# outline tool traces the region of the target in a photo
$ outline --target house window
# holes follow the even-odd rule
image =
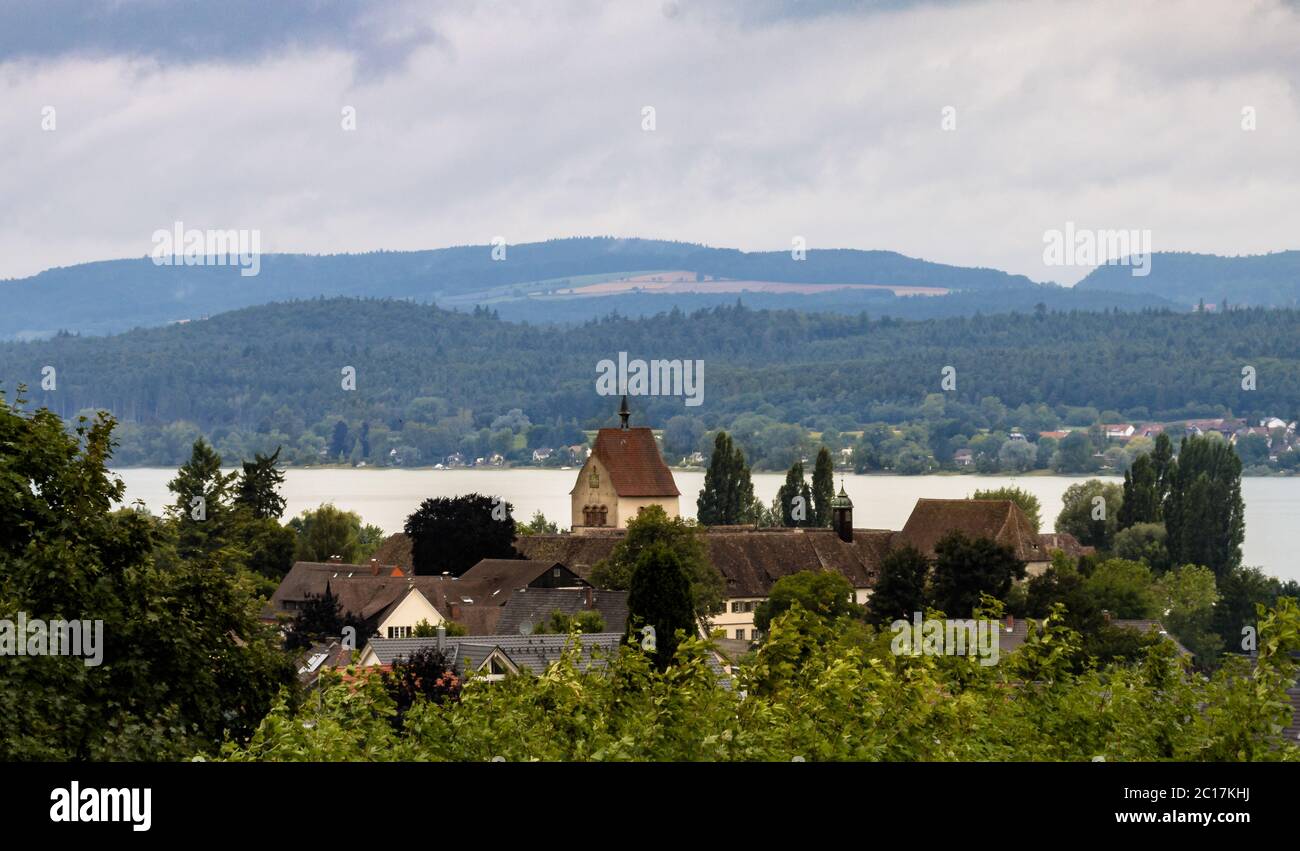
[[[407,638],[411,637],[413,627],[407,626],[390,627],[387,628],[387,637],[391,639],[402,638]]]
[[[555,567],[552,571],[552,576],[558,579],[561,575],[561,568]]]
[[[735,637],[739,640],[743,640],[745,637],[745,629],[737,629]]]

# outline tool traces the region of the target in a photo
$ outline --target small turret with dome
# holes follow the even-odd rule
[[[843,479],[841,479],[841,487],[839,493],[831,500],[830,504],[832,515],[832,525],[839,538],[846,542],[853,542],[853,505],[844,488]]]

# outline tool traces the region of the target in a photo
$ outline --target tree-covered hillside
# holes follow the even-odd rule
[[[737,306],[637,319],[608,317],[566,330],[502,321],[484,311],[462,314],[403,302],[336,298],[286,303],[241,310],[202,321],[103,338],[66,335],[42,342],[0,344],[0,386],[11,395],[18,383],[27,383],[29,400],[69,417],[89,408],[106,408],[121,418],[124,442],[149,429],[150,439],[119,455],[120,463],[174,463],[201,430],[235,458],[303,440],[332,456],[368,460],[399,446],[417,447],[427,463],[450,452],[512,449],[523,417],[552,431],[529,436],[530,444],[554,446],[581,441],[580,429],[615,423],[616,400],[596,394],[597,362],[626,351],[630,358],[703,360],[703,405],[688,408],[679,395],[635,398],[634,422],[663,426],[674,416],[689,415],[705,428],[729,427],[741,415],[846,431],[870,422],[899,422],[922,415],[934,393],[952,405],[980,406],[993,396],[1004,406],[1077,407],[1139,419],[1216,414],[1295,417],[1300,395],[1300,311],[1242,310],[1226,314],[1037,312],[911,322],[867,317],[756,311]],[[1255,368],[1255,389],[1243,389],[1242,369]],[[54,389],[42,389],[43,367],[54,367]],[[344,389],[344,367],[355,368],[355,390]],[[954,390],[943,389],[944,367],[953,367]],[[246,443],[220,442],[237,432]]]
[[[970,269],[919,260],[888,251],[809,250],[803,260],[793,260],[790,251],[750,253],[678,242],[636,239],[574,238],[509,246],[497,260],[490,245],[467,246],[425,251],[318,256],[283,254],[263,254],[258,275],[243,277],[235,266],[157,266],[147,258],[99,262],[49,270],[31,278],[0,282],[0,339],[48,336],[59,330],[103,334],[163,324],[275,301],[338,295],[410,299],[430,303],[450,298],[491,300],[519,296],[510,285],[540,281],[558,281],[587,275],[662,270],[689,270],[712,276],[751,280],[927,286],[961,290],[1033,289],[1029,279],[990,269]]]
[[[1146,294],[1167,299],[1183,306],[1193,306],[1202,301],[1219,308],[1226,299],[1229,305],[1276,306],[1295,307],[1300,296],[1300,251],[1285,251],[1265,255],[1233,257],[1186,253],[1157,253],[1152,256],[1149,276],[1132,276],[1130,266],[1116,265],[1099,266],[1075,286],[1084,291],[1099,290],[1131,294]]]

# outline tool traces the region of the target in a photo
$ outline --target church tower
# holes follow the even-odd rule
[[[619,428],[603,428],[598,431],[592,451],[581,469],[571,493],[572,529],[576,534],[594,530],[625,528],[641,508],[651,505],[661,505],[670,519],[679,516],[679,492],[671,472],[662,458],[652,430],[646,427],[631,427],[628,400],[624,394],[619,410],[620,424]]]

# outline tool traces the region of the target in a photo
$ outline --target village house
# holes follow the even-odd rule
[[[1102,427],[1103,432],[1108,440],[1115,440],[1126,441],[1133,437],[1136,432],[1135,426],[1130,423],[1121,423],[1119,424],[1103,424]]]
[[[565,590],[571,594],[573,603],[552,599],[556,609],[570,613],[582,610],[584,599],[589,607],[599,609],[596,598],[581,597],[590,585],[562,564],[520,559],[484,559],[460,576],[417,576],[395,565],[351,565],[338,562],[296,562],[275,591],[262,615],[267,622],[283,622],[302,610],[310,599],[334,595],[342,612],[358,617],[365,622],[365,634],[357,636],[358,649],[372,636],[395,639],[411,637],[418,625],[425,622],[435,627],[452,621],[477,634],[491,634],[514,593],[522,591]],[[607,622],[619,620],[618,605],[607,596],[623,592],[603,592],[600,599]],[[626,621],[624,599],[622,619]]]
[[[894,548],[909,544],[931,559],[938,539],[955,530],[974,538],[986,537],[1008,546],[1027,564],[1028,576],[1041,574],[1050,564],[1051,552],[1058,549],[1075,558],[1091,551],[1065,532],[1038,536],[1017,504],[1006,500],[919,500],[902,531],[854,528],[851,502],[842,488],[833,505],[833,528],[707,527],[702,534],[711,564],[722,574],[725,583],[723,612],[711,619],[710,626],[730,639],[751,641],[757,638],[753,612],[780,578],[807,570],[840,572],[854,589],[854,601],[864,604],[868,600],[885,556]],[[622,530],[601,530],[579,535],[560,534],[520,536],[515,547],[532,559],[564,563],[579,576],[588,576],[596,564],[608,557],[626,532]]]

